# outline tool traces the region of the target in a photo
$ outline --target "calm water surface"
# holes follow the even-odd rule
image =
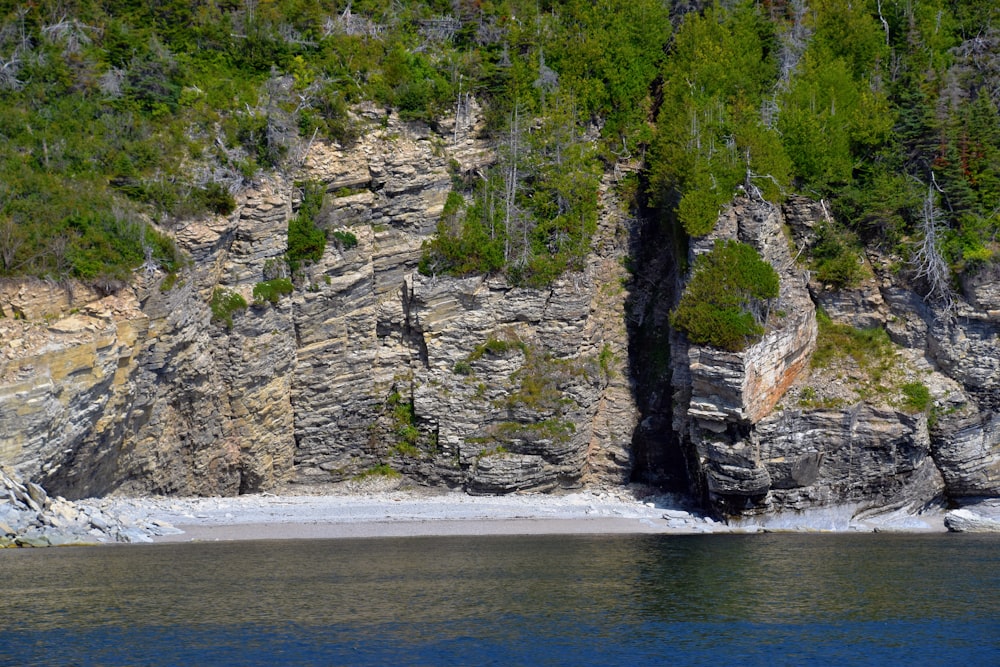
[[[710,664],[714,665],[887,664],[1000,666],[1000,538],[962,535],[904,536],[870,535],[757,535],[749,536],[559,536],[337,540],[183,544],[96,548],[0,551],[0,574],[5,598],[0,607],[0,665],[336,665],[359,664],[591,665]]]

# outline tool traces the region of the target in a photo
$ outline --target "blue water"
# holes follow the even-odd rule
[[[601,536],[434,538],[186,544],[0,552],[0,574],[5,598],[0,608],[0,665],[351,665],[356,664],[469,665],[799,665],[803,664],[1000,666],[1000,538],[963,535],[903,536],[873,535],[759,535],[751,536]]]

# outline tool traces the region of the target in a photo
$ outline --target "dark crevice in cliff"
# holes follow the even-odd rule
[[[632,481],[657,485],[670,492],[687,493],[691,487],[685,457],[672,427],[672,392],[671,385],[669,312],[676,299],[679,281],[676,257],[684,253],[678,239],[659,211],[645,208],[638,212],[639,223],[633,227],[630,242],[631,268],[633,275],[626,315],[629,340],[629,362],[634,383],[635,400],[639,411],[639,421],[632,438],[633,463]]]
[[[415,315],[411,312],[413,296],[412,289],[408,283],[404,283],[400,290],[402,308],[404,317],[402,331],[402,336],[416,352],[420,362],[425,369],[430,368],[429,354],[425,338]]]

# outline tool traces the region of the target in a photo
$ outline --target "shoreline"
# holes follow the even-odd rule
[[[603,518],[585,519],[483,519],[479,520],[443,519],[375,521],[341,523],[333,522],[298,523],[251,523],[220,525],[175,525],[182,533],[154,537],[155,543],[168,543],[222,541],[322,539],[354,539],[469,536],[578,535],[679,534],[704,534],[709,531],[675,529],[651,524],[648,520]]]
[[[624,492],[584,491],[562,495],[532,494],[501,496],[471,496],[461,492],[383,491],[340,495],[249,495],[233,497],[187,498],[160,497],[91,499],[83,501],[122,518],[126,524],[148,527],[155,543],[292,539],[319,539],[451,536],[603,534],[700,534],[716,532],[733,532],[730,526],[680,508],[673,498],[637,499]]]
[[[90,499],[83,502],[119,516],[127,524],[146,530],[149,542],[164,543],[223,541],[319,539],[368,539],[373,538],[523,535],[606,535],[647,534],[693,535],[705,534],[894,532],[911,533],[947,533],[941,512],[914,515],[901,510],[859,520],[856,506],[844,506],[813,512],[782,515],[735,523],[720,522],[683,507],[675,498],[667,496],[637,498],[627,491],[582,491],[559,495],[533,494],[501,496],[472,496],[459,492],[388,491],[339,495],[249,495],[233,497],[189,498],[159,497]]]

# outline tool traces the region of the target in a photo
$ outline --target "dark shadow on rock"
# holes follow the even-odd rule
[[[686,255],[683,241],[664,220],[661,212],[651,208],[641,208],[637,213],[637,223],[633,225],[630,249],[632,280],[626,313],[629,342],[629,361],[634,384],[635,399],[639,412],[639,422],[632,439],[633,461],[633,481],[654,485],[672,493],[690,493],[691,486],[686,460],[672,426],[672,403],[669,313],[676,300],[680,283],[680,268],[675,258]]]

